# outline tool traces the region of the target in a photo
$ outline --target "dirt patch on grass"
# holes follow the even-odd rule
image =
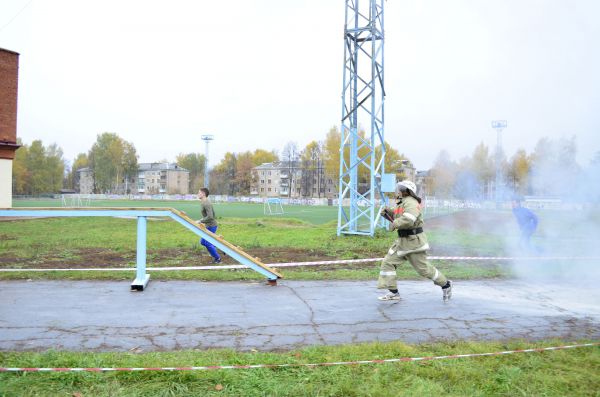
[[[0,267],[11,268],[18,267],[47,269],[52,268],[127,268],[135,267],[136,257],[136,251],[117,252],[112,250],[99,248],[90,248],[70,251],[63,254],[59,252],[55,255],[36,256],[27,258],[9,257],[0,257]],[[147,251],[147,266],[195,266],[208,265],[212,263],[212,259],[206,250],[202,246],[202,249],[186,248],[173,248]],[[244,250],[250,255],[258,258],[264,263],[301,262],[340,259],[336,256],[323,251],[307,249],[267,247]],[[226,255],[222,254],[223,264],[238,264],[235,260]]]

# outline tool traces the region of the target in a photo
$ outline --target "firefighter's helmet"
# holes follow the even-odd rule
[[[396,190],[397,193],[408,190],[412,191],[412,193],[416,195],[416,186],[414,182],[408,180],[404,180],[402,181],[397,183]]]

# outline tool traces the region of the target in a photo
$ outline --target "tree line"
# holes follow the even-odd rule
[[[540,139],[531,154],[520,148],[510,158],[504,153],[497,153],[482,143],[476,146],[471,155],[456,161],[444,149],[439,153],[426,179],[423,194],[464,199],[487,199],[495,187],[496,159],[499,160],[502,186],[506,194],[537,195],[552,195],[556,190],[556,181],[584,182],[581,186],[586,186],[588,196],[599,196],[598,192],[590,192],[590,184],[585,182],[598,179],[600,164],[600,152],[597,153],[590,167],[583,168],[576,163],[577,148],[575,137],[554,140],[547,138]],[[46,146],[38,139],[27,145],[18,140],[22,147],[17,151],[13,165],[13,195],[38,195],[48,193],[58,193],[62,189],[74,189],[77,185],[78,169],[89,167],[94,177],[94,193],[113,193],[118,186],[128,182],[132,193],[139,168],[137,152],[133,143],[126,141],[114,133],[106,132],[98,135],[96,140],[88,151],[77,155],[70,166],[63,156],[62,149],[54,143]],[[264,163],[281,162],[288,170],[290,175],[301,169],[299,184],[302,196],[311,196],[315,191],[320,194],[324,176],[333,179],[337,185],[340,163],[340,133],[337,127],[331,127],[322,141],[312,140],[303,147],[294,142],[287,142],[281,151],[260,149],[236,153],[228,151],[216,166],[210,170],[210,190],[216,194],[239,195],[249,195],[256,178],[253,168]],[[206,157],[199,153],[181,153],[176,156],[175,163],[190,171],[189,190],[192,194],[204,185]],[[396,172],[399,179],[406,177],[399,173],[399,162],[408,158],[386,143],[385,172]],[[359,170],[359,183],[368,183],[368,170],[363,167]],[[367,155],[365,147],[357,154],[361,157]]]
[[[448,152],[442,149],[429,172],[424,194],[448,198],[469,199],[489,199],[495,192],[496,169],[498,164],[500,185],[499,190],[504,199],[517,195],[563,196],[566,192],[558,186],[572,185],[572,192],[578,190],[580,194],[598,198],[597,192],[592,192],[591,184],[585,183],[577,188],[579,182],[595,174],[591,171],[600,167],[600,152],[597,152],[589,167],[581,167],[576,160],[577,149],[575,136],[567,138],[551,139],[546,137],[539,139],[531,153],[519,148],[509,159],[503,151],[498,152],[482,143],[476,146],[472,154],[457,161],[452,160]]]
[[[278,162],[288,171],[289,175],[296,175],[296,171],[300,171],[299,175],[300,195],[311,198],[316,191],[316,196],[320,197],[325,178],[330,178],[334,180],[337,187],[340,165],[340,132],[336,126],[329,129],[322,141],[312,140],[302,148],[295,142],[291,141],[285,144],[280,155],[274,150],[268,151],[261,149],[237,153],[227,152],[221,161],[210,172],[210,190],[218,194],[237,195],[250,195],[256,176],[251,169],[264,163]],[[385,168],[386,172],[397,172],[399,161],[407,158],[386,142],[386,149]],[[361,167],[358,172],[358,182],[365,184],[369,181],[368,169]],[[365,157],[368,153],[368,147],[362,147],[358,153],[358,157]],[[360,133],[364,137],[366,132],[362,131]],[[381,154],[381,148],[375,148]],[[291,188],[287,193],[291,196]],[[400,173],[397,177],[404,177]]]

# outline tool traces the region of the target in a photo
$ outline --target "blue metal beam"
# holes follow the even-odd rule
[[[156,217],[163,216],[170,216],[171,211],[168,209],[117,209],[77,209],[73,208],[65,209],[48,209],[50,208],[37,209],[32,207],[24,209],[15,208],[9,209],[0,209],[0,216],[21,217],[125,217],[152,216]]]

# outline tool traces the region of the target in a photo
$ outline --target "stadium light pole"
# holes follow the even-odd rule
[[[495,197],[496,207],[499,208],[500,204],[500,195],[501,173],[501,159],[502,145],[501,134],[504,128],[507,128],[507,120],[493,120],[492,123],[492,127],[497,133],[496,155],[495,158]]]
[[[209,174],[208,169],[209,149],[209,145],[210,141],[214,140],[214,135],[210,134],[205,134],[207,135],[201,135],[201,139],[206,142],[205,143],[205,170],[204,183],[204,187],[207,188],[209,187]]]

